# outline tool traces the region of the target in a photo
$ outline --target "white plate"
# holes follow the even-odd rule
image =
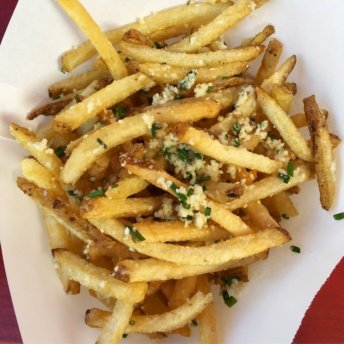
[[[338,192],[336,205],[330,214],[320,208],[318,193],[314,182],[304,186],[302,195],[294,197],[301,214],[298,218],[283,223],[293,236],[293,244],[300,246],[303,252],[299,255],[291,253],[288,247],[273,250],[268,260],[258,264],[252,269],[251,280],[242,293],[236,306],[228,310],[219,297],[216,302],[220,343],[290,343],[310,302],[343,254],[344,240],[343,222],[333,221],[332,214],[344,210],[344,188],[342,183]],[[15,179],[20,173],[19,162],[24,153],[16,144],[6,139],[0,139],[0,171],[1,241],[10,289],[23,340],[27,343],[93,343],[98,331],[87,328],[82,321],[86,309],[97,304],[85,294],[73,297],[64,295],[54,271],[44,231],[35,204],[15,187]],[[284,43],[283,59],[292,54],[298,55],[298,64],[290,79],[298,83],[295,111],[302,111],[302,97],[315,93],[321,106],[330,110],[329,125],[336,134],[344,138],[344,126],[341,117],[344,106],[342,87],[344,52],[342,37],[344,30],[344,2],[340,0],[325,1],[319,0],[273,0],[252,15],[225,37],[234,45],[244,37],[253,35],[268,23],[274,23],[277,32],[275,36]],[[0,49],[0,93],[1,115],[0,136],[9,137],[7,127],[9,122],[13,120],[24,123],[25,114],[45,97],[47,85],[64,77],[58,70],[57,57],[64,51],[80,41],[82,35],[61,12],[52,0],[20,0]],[[84,0],[83,2],[101,26],[106,29],[136,19],[157,10],[180,3],[178,0],[131,1],[107,0]],[[343,146],[337,150],[338,164],[338,183],[342,182],[343,163]],[[197,342],[196,336],[190,339],[174,336],[165,342],[172,343]],[[128,343],[149,342],[144,337],[130,335],[124,342]]]

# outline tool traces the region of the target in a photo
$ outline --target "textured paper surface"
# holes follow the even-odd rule
[[[9,138],[7,126],[12,121],[25,122],[25,114],[47,96],[46,88],[49,84],[64,77],[58,70],[58,57],[61,52],[78,43],[83,37],[52,0],[20,0],[0,49],[0,155],[0,179],[1,199],[0,236],[11,293],[22,336],[25,343],[94,343],[98,330],[86,328],[83,321],[84,311],[97,303],[84,292],[79,296],[65,296],[54,271],[39,213],[34,203],[15,186],[16,176],[20,175],[19,161],[26,153]],[[289,230],[293,238],[292,244],[300,246],[303,252],[299,255],[290,252],[289,246],[273,250],[268,260],[257,264],[252,270],[250,283],[243,290],[235,307],[227,309],[219,296],[216,301],[219,338],[221,343],[291,343],[304,314],[314,296],[343,255],[344,239],[343,222],[335,222],[331,215],[344,210],[343,162],[344,156],[342,145],[337,151],[337,175],[340,185],[334,210],[329,213],[322,210],[318,200],[318,192],[314,182],[305,184],[302,194],[293,198],[302,215],[295,219],[283,222],[283,226]],[[298,83],[298,94],[293,111],[302,111],[302,98],[315,93],[321,106],[330,112],[329,126],[337,134],[344,138],[342,82],[344,54],[342,42],[344,3],[339,0],[326,1],[316,0],[271,0],[268,4],[252,15],[225,37],[233,47],[247,36],[251,36],[269,23],[274,24],[277,32],[275,36],[284,43],[283,59],[292,54],[298,55],[298,64],[290,79]],[[162,8],[180,3],[176,0],[132,1],[106,0],[84,0],[83,2],[101,26],[105,29],[128,22]],[[192,340],[174,336],[168,339],[167,343],[197,342],[196,331]],[[124,341],[128,343],[149,342],[146,338],[131,335]],[[35,127],[38,122],[29,122],[27,126]]]

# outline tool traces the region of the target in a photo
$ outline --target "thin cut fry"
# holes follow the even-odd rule
[[[273,25],[267,25],[262,31],[257,34],[251,39],[247,40],[247,42],[243,43],[242,46],[255,45],[260,45],[270,36],[275,33],[275,29]]]
[[[87,219],[98,219],[112,217],[118,218],[119,217],[131,217],[147,215],[152,214],[156,210],[158,210],[162,203],[162,197],[133,198],[121,199],[109,199],[105,197],[100,197],[89,201],[82,205],[81,210],[82,216]]]
[[[203,26],[193,34],[170,46],[167,50],[179,52],[193,52],[209,44],[217,39],[225,32],[251,13],[256,8],[256,3],[250,0],[239,0],[233,5],[229,5],[226,10],[225,10],[212,21],[208,24]]]
[[[218,4],[213,5],[207,4],[191,4],[187,6],[179,6],[161,11],[155,14],[143,18],[142,23],[138,22],[133,23],[105,32],[105,34],[112,44],[117,44],[128,30],[134,28],[146,35],[150,35],[170,27],[182,27],[191,23],[199,25],[207,23],[222,12],[228,5]],[[93,56],[96,52],[91,43],[87,41],[78,47],[66,52],[62,58],[62,65],[65,70],[69,72]]]
[[[283,191],[271,197],[271,200],[276,210],[279,214],[280,216],[289,217],[293,217],[299,215],[299,213],[288,195],[285,191]]]
[[[278,227],[278,223],[272,218],[267,209],[260,201],[255,201],[247,204],[247,206],[244,210],[250,217],[250,218],[256,227],[260,228],[274,228]]]
[[[134,305],[125,301],[117,300],[115,306],[111,315],[107,320],[102,329],[97,339],[97,344],[120,343],[120,342],[131,317],[134,309]]]
[[[168,332],[179,328],[187,324],[198,316],[208,304],[212,301],[212,297],[211,293],[205,294],[201,292],[197,292],[193,297],[188,300],[181,306],[171,311],[162,314],[141,316],[135,315],[132,317],[133,325],[128,325],[125,331],[127,333],[134,333],[132,332],[143,333]],[[92,309],[86,312],[85,322],[92,327],[103,327],[110,314],[111,313]],[[95,310],[97,312],[96,316],[92,314]]]
[[[261,84],[265,79],[267,79],[274,73],[280,58],[282,51],[282,46],[281,42],[276,39],[272,39],[269,43],[262,60],[261,65],[257,73],[256,80],[257,84]]]
[[[123,260],[117,264],[114,270],[115,277],[126,282],[153,281],[163,281],[173,279],[178,279],[189,276],[206,274],[207,273],[212,273],[250,264],[256,261],[260,258],[259,255],[258,255],[238,260],[232,260],[222,264],[210,265],[202,265],[176,264],[152,258],[136,260]]]
[[[260,55],[263,50],[263,46],[256,46],[226,50],[222,50],[196,54],[191,54],[179,52],[174,52],[161,49],[157,49],[125,42],[122,41],[119,45],[122,52],[130,58],[140,62],[157,63],[166,63],[169,65],[191,68],[210,67],[214,67],[230,63],[248,61],[254,60],[258,56]]]
[[[127,71],[123,63],[118,54],[110,42],[106,37],[97,24],[78,0],[56,0],[61,7],[70,17],[88,38],[106,64],[114,79],[126,77]]]
[[[297,56],[293,55],[286,60],[271,76],[263,81],[261,85],[262,88],[269,93],[270,92],[273,85],[276,84],[283,85],[294,68],[296,64],[296,57]]]
[[[288,114],[290,110],[292,103],[293,99],[293,95],[291,91],[285,86],[276,84],[274,84],[271,91],[271,95],[276,101],[283,110],[284,112]]]
[[[208,68],[200,68],[196,69],[181,67],[166,65],[165,64],[149,63],[139,64],[138,68],[140,72],[145,74],[154,81],[158,83],[176,83],[180,80],[184,78],[190,71],[194,70],[196,74],[195,83],[208,83],[218,79],[224,78],[224,77],[228,78],[239,74],[247,70],[249,66],[246,62],[234,62],[223,66]]]
[[[76,129],[88,120],[94,117],[103,110],[109,108],[143,88],[147,87],[149,88],[154,86],[154,82],[141,73],[138,73],[119,80],[115,81],[109,85],[93,94],[82,101],[70,107],[56,116],[54,120],[54,128],[58,131],[70,131]]]
[[[148,182],[141,178],[136,176],[129,176],[120,180],[106,191],[106,197],[110,199],[124,199],[141,191],[145,189],[149,184]]]
[[[324,113],[320,109],[316,102],[315,96],[312,96],[305,99],[304,100],[305,113],[307,120],[312,142],[315,169],[320,195],[321,206],[326,210],[329,210],[333,204],[335,194],[336,176],[335,177],[336,167],[333,154],[331,140],[327,127],[326,119]]]
[[[257,101],[259,105],[263,111],[269,119],[279,132],[282,137],[296,155],[301,159],[307,161],[312,161],[312,157],[310,149],[306,141],[302,136],[295,126],[293,122],[290,118],[277,103],[272,97],[261,88],[256,88],[257,96]]]
[[[202,118],[211,118],[217,116],[221,106],[212,100],[202,99],[194,100],[175,101],[170,103],[165,106],[158,106],[145,113],[130,117],[124,119],[99,129],[91,133],[88,137],[84,138],[78,146],[73,151],[62,171],[61,177],[64,182],[68,184],[74,184],[99,156],[105,153],[112,148],[140,136],[150,134],[150,128],[144,120],[144,118],[152,118],[155,122],[162,123],[175,123],[181,121],[196,121]],[[105,144],[98,144],[102,142]]]
[[[38,139],[36,135],[27,129],[16,124],[12,122],[10,129],[11,134],[23,147],[25,149],[42,165],[52,172],[55,176],[59,176],[62,165],[61,161],[57,157],[52,149],[47,146],[47,140],[43,139],[42,141]]]
[[[97,227],[101,232],[105,233],[115,239],[126,244],[139,252],[155,258],[179,264],[202,265],[209,265],[222,264],[231,260],[235,260],[261,253],[268,249],[284,244],[290,240],[289,235],[285,232],[278,229],[265,229],[256,233],[239,236],[234,238],[209,245],[197,247],[176,245],[163,243],[146,243],[143,241],[136,243],[125,235],[124,230],[125,226],[115,219],[91,220],[91,223]]]
[[[125,283],[116,279],[111,276],[111,272],[103,268],[100,268],[92,264],[72,253],[61,249],[53,251],[58,268],[62,270],[70,278],[78,282],[85,287],[96,291],[103,295],[107,295],[114,298],[132,303],[139,302],[143,300],[148,287],[146,283],[141,282],[133,283]]]
[[[305,165],[300,166],[300,172],[291,177],[288,183],[284,183],[282,180],[275,176],[267,177],[260,180],[256,182],[251,185],[246,189],[241,197],[230,202],[226,204],[226,208],[232,211],[240,208],[244,206],[250,202],[260,200],[270,196],[289,189],[297,185],[302,183],[311,178],[311,172],[309,168]]]
[[[174,128],[174,133],[176,134],[180,141],[191,146],[201,153],[224,163],[257,170],[264,173],[273,173],[281,166],[280,162],[273,160],[261,155],[256,154],[240,148],[222,145],[218,140],[213,139],[205,132],[183,124],[184,125],[179,125]]]

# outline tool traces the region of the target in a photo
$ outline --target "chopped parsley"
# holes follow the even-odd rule
[[[81,193],[76,191],[72,189],[70,190],[68,190],[67,193],[69,196],[73,197],[79,201],[82,201],[83,197]]]
[[[290,249],[291,251],[295,253],[299,253],[297,254],[301,253],[301,251],[300,247],[292,245],[291,244]]]
[[[65,147],[61,146],[60,146],[54,149],[54,151],[55,155],[60,158],[64,157],[65,155]]]
[[[210,176],[204,175],[206,176],[201,176],[196,179],[196,184],[200,184],[204,182],[209,181],[211,179]]]
[[[290,217],[289,215],[285,213],[286,214],[282,214],[282,217],[287,220],[291,218]]]
[[[103,188],[101,187],[100,186],[97,190],[91,191],[88,195],[89,198],[95,198],[99,197],[104,196],[105,192]]]
[[[195,190],[191,188],[190,188],[187,193],[187,196],[192,196],[194,194]]]
[[[343,220],[344,218],[344,212],[340,213],[333,215],[333,218],[336,220]]]
[[[62,66],[60,70],[64,75],[66,72],[63,66]]]
[[[233,305],[237,303],[237,299],[233,296],[231,296],[229,295],[227,290],[223,290],[222,293],[223,299],[225,303],[228,307],[232,307]]]
[[[184,194],[178,191],[178,188],[177,187],[173,182],[170,187],[170,188],[176,195],[178,199],[182,202],[186,202],[187,200],[187,196]]]
[[[279,176],[277,177],[283,181],[283,182],[287,184],[290,180],[290,176],[289,175],[282,172],[279,172],[277,176]]]
[[[213,210],[209,207],[206,207],[204,211],[204,215],[207,217],[210,217],[211,215],[211,210]]]
[[[103,141],[99,138],[97,138],[97,140],[98,144],[102,145],[104,148],[105,149],[109,148],[108,147],[104,141]]]
[[[122,119],[126,117],[127,110],[122,104],[118,103],[112,109],[113,114],[119,119]]]
[[[295,168],[293,163],[289,161],[287,165],[287,172],[288,176],[292,177],[294,176],[294,172]]]
[[[213,86],[208,86],[206,90],[206,93],[211,93],[213,89]]]
[[[232,131],[234,135],[234,136],[238,137],[240,133],[242,126],[238,121],[235,121],[233,125],[233,127]]]
[[[129,323],[131,326],[134,326],[136,322],[134,321],[136,320],[130,320]]]
[[[239,147],[240,146],[240,142],[239,139],[235,138],[237,139],[234,139],[231,141],[233,146],[235,147]]]
[[[227,76],[223,76],[222,75],[221,80],[226,80],[230,78]]]
[[[132,226],[128,225],[125,227],[129,229],[129,233],[134,241],[135,242],[144,241],[145,239],[143,235],[135,228]]]
[[[156,135],[156,131],[162,128],[162,126],[161,125],[157,123],[153,123],[151,128],[150,130],[152,139],[153,137],[154,139]]]
[[[118,184],[116,183],[114,183],[110,185],[110,188],[114,189],[112,188],[117,188],[118,186]]]

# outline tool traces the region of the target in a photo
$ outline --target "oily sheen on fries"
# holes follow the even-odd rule
[[[79,294],[83,288],[107,310],[94,308],[86,310],[85,325],[100,328],[97,340],[99,344],[118,343],[130,333],[141,333],[153,340],[161,340],[170,334],[190,337],[192,326],[199,325],[199,343],[210,344],[219,342],[212,292],[217,287],[227,307],[235,306],[237,287],[250,279],[249,269],[256,261],[268,259],[269,251],[289,242],[293,236],[283,229],[284,221],[303,212],[293,204],[293,197],[301,191],[300,185],[316,176],[323,208],[329,210],[335,200],[335,164],[332,151],[340,142],[339,137],[329,132],[326,121],[328,113],[317,105],[314,96],[304,99],[305,113],[290,113],[298,86],[289,79],[297,61],[294,54],[281,63],[282,43],[272,36],[276,27],[262,23],[259,30],[236,46],[227,45],[222,36],[268,0],[242,0],[187,4],[163,10],[131,23],[104,32],[78,0],[57,0],[60,6],[89,40],[61,55],[62,71],[70,71],[96,55],[82,71],[50,86],[48,92],[52,100],[46,100],[28,114],[28,120],[44,118],[44,123],[34,132],[16,124],[10,126],[11,134],[29,154],[21,162],[23,177],[17,177],[17,186],[36,203],[41,211],[55,265],[63,290],[68,294]],[[249,65],[263,54],[257,74],[251,71]],[[299,129],[308,126],[312,138],[307,141]]]

